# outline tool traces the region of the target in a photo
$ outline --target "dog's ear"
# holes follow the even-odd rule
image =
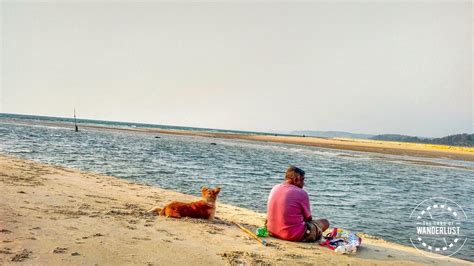
[[[203,193],[208,190],[205,186],[202,186],[201,189],[202,194]]]
[[[222,189],[220,187],[216,187],[214,190],[217,195],[220,191]]]

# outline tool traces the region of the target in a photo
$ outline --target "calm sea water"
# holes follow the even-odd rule
[[[305,190],[309,193],[314,217],[326,217],[335,226],[362,232],[406,245],[411,245],[409,238],[413,235],[414,229],[409,217],[413,209],[423,200],[437,196],[449,198],[461,205],[470,220],[462,225],[463,233],[468,236],[467,244],[454,256],[474,261],[474,247],[472,239],[474,235],[473,211],[474,171],[453,167],[445,167],[413,164],[397,159],[396,155],[382,160],[378,154],[344,151],[282,144],[223,139],[96,130],[83,130],[77,133],[68,128],[20,125],[0,120],[0,153],[13,155],[42,162],[66,166],[150,184],[198,196],[201,186],[222,186],[219,201],[266,213],[266,199],[271,188],[282,181],[287,166],[293,163],[306,171]],[[472,162],[456,162],[440,159],[431,161],[474,167]]]

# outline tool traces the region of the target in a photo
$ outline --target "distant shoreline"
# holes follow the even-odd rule
[[[228,133],[182,130],[174,130],[154,128],[144,128],[140,127],[134,128],[79,124],[79,129],[95,129],[139,132],[153,134],[167,134],[193,136],[227,139],[238,139],[265,142],[270,142],[292,144],[333,149],[396,155],[430,158],[436,158],[474,162],[474,149],[460,147],[412,143],[408,143],[384,141],[334,138],[305,137],[291,136],[246,134]],[[69,123],[65,122],[33,121],[24,121],[17,119],[0,119],[0,121],[16,124],[49,126],[64,127],[73,129],[73,125]]]

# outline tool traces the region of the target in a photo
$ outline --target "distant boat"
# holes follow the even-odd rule
[[[78,128],[76,120],[76,116],[75,109],[74,107],[74,118],[75,132],[78,132],[79,131]]]

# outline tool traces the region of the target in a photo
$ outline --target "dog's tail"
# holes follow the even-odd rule
[[[154,207],[146,212],[149,214],[152,215],[164,215],[164,209],[158,207]]]

